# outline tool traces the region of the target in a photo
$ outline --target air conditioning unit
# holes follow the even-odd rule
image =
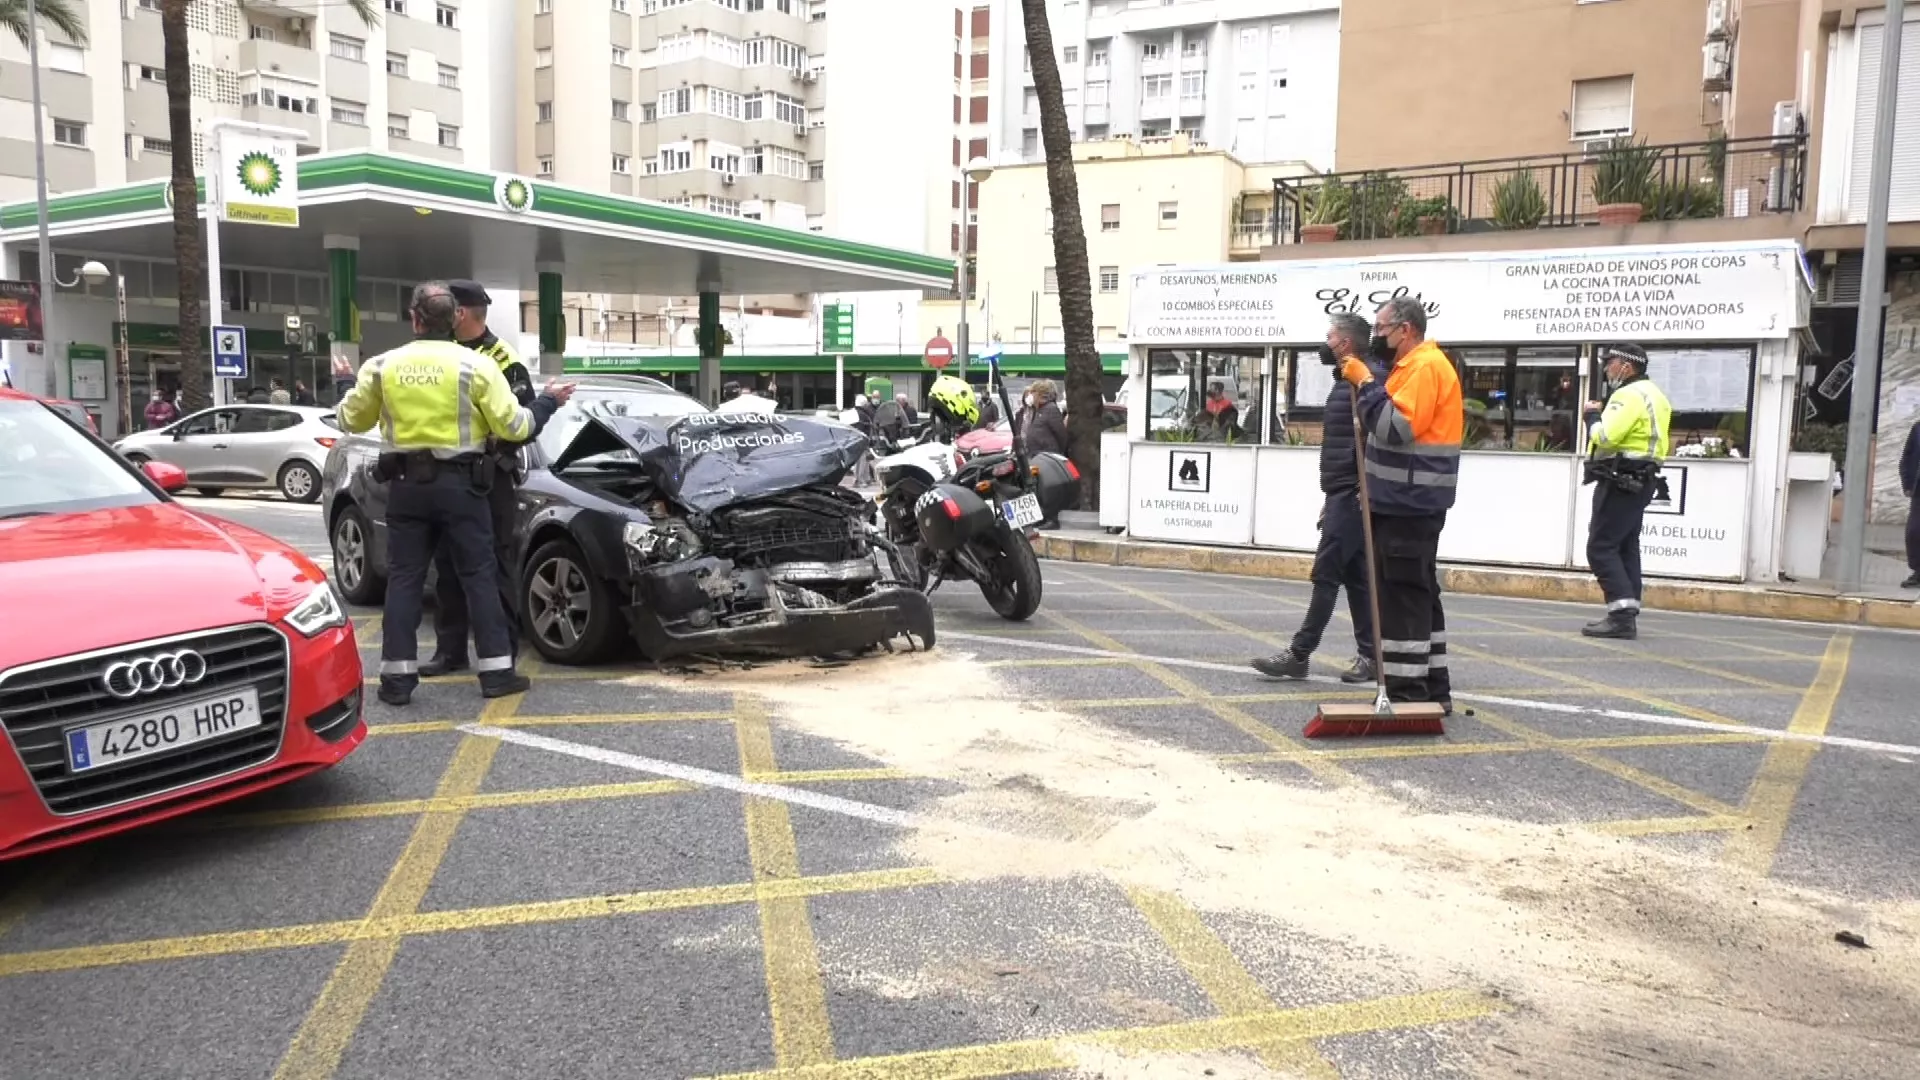
[[[722,173],[721,182],[723,186],[732,186],[735,182],[735,173]]]
[[[290,17],[287,21],[288,28],[296,35],[303,33],[306,28],[306,21],[304,17]]]
[[[1707,11],[1706,40],[1710,42],[1726,41],[1731,36],[1732,29],[1730,20],[1729,0],[1708,0]]]
[[[1583,154],[1589,157],[1597,156],[1607,151],[1613,144],[1616,137],[1611,136],[1600,138],[1592,138],[1583,140],[1582,145]]]
[[[1783,101],[1775,104],[1773,112],[1772,135],[1777,139],[1791,139],[1799,136],[1800,115],[1796,101]]]
[[[1728,91],[1731,85],[1731,45],[1729,41],[1709,41],[1703,48],[1703,60],[1702,89],[1707,92]]]
[[[802,73],[799,73],[801,81],[805,83],[811,84],[816,82],[818,78],[818,72],[813,70],[808,70]]]

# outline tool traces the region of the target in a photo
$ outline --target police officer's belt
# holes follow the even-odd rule
[[[1597,482],[1609,484],[1628,494],[1637,494],[1642,492],[1660,470],[1660,462],[1650,459],[1612,456],[1603,458],[1589,458],[1584,467],[1584,482],[1590,483]]]
[[[382,452],[378,457],[375,469],[376,479],[386,482],[401,480],[416,483],[431,483],[438,478],[442,470],[453,470],[465,478],[477,481],[479,468],[486,464],[486,459],[479,453],[463,454],[453,458],[443,459],[426,450]]]

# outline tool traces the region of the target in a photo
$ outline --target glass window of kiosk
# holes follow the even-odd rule
[[[1749,429],[1755,350],[1751,345],[1703,344],[1680,346],[1647,346],[1648,377],[1663,391],[1672,406],[1671,431],[1672,454],[1681,457],[1746,457],[1749,451]],[[1606,345],[1594,346],[1592,376],[1596,399],[1605,397],[1602,356]]]
[[[1262,372],[1265,349],[1154,349],[1148,353],[1148,438],[1155,441],[1240,443],[1260,441],[1262,425],[1260,411],[1264,387]]]
[[[1550,453],[1572,453],[1579,420],[1579,349],[1574,346],[1468,346],[1448,350],[1461,375],[1463,402],[1466,412],[1463,443],[1466,450],[1508,450]]]
[[[1317,348],[1277,349],[1276,368],[1277,389],[1274,395],[1274,415],[1268,430],[1268,442],[1272,444],[1316,446],[1322,443],[1325,405],[1337,376],[1335,369],[1323,363]]]

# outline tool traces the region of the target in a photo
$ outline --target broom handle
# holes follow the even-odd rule
[[[1359,387],[1350,386],[1350,400],[1354,427],[1359,500],[1362,513],[1363,533],[1369,591],[1368,601],[1373,625],[1373,647],[1377,691],[1376,710],[1386,709],[1390,713],[1384,679],[1384,655],[1379,597],[1379,583],[1375,557],[1375,543],[1371,521],[1371,505],[1364,452],[1365,438],[1358,401]]]

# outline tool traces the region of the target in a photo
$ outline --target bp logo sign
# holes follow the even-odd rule
[[[222,221],[295,228],[299,225],[298,188],[295,161],[297,150],[293,141],[232,131],[220,133],[217,171],[210,168],[209,191],[216,197]]]
[[[237,169],[239,183],[247,194],[255,198],[268,198],[278,192],[283,181],[281,169],[277,162],[265,153],[253,152],[242,156]]]
[[[532,208],[534,201],[534,193],[531,183],[523,178],[515,176],[501,176],[496,179],[495,188],[496,201],[504,209],[512,213],[523,213]]]

